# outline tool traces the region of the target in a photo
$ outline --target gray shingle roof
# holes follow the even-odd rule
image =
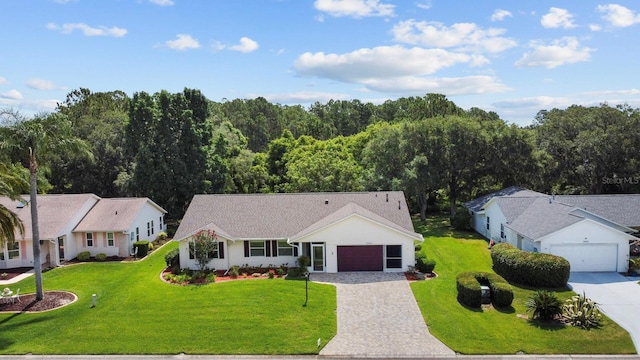
[[[124,231],[128,230],[131,224],[144,205],[148,202],[159,209],[161,211],[167,213],[164,210],[147,198],[110,198],[106,199],[101,199],[82,220],[73,231],[81,232],[120,231]]]
[[[592,213],[596,214],[619,224],[630,227],[640,227],[640,194],[614,194],[610,195],[566,195],[556,196],[556,199],[579,208],[584,209]]]
[[[524,197],[547,196],[544,194],[540,193],[526,189],[516,186],[512,186],[480,197],[479,197],[464,203],[463,205],[467,208],[475,212],[481,211],[485,204],[490,200],[495,197],[512,196]]]
[[[39,234],[41,240],[50,240],[54,239],[61,234],[63,227],[69,223],[75,216],[79,216],[79,212],[84,205],[89,201],[96,201],[100,198],[93,194],[47,194],[47,195],[37,195]],[[0,197],[0,202],[10,210],[17,214],[24,223],[25,230],[24,239],[32,240],[32,235],[31,209],[29,204],[21,208],[17,208],[18,202],[5,197]],[[22,198],[29,201],[29,196],[25,194]],[[21,238],[19,234],[17,238]]]
[[[506,226],[514,230],[524,236],[534,240],[559,230],[580,221],[585,218],[570,213],[575,207],[556,201],[552,201],[547,197],[536,197],[529,204],[524,211]]]
[[[215,195],[195,195],[174,237],[175,240],[181,240],[204,228],[214,229],[221,235],[231,239],[281,239],[299,237],[306,233],[314,231],[351,214],[356,214],[381,223],[419,238],[414,231],[404,195],[402,191],[392,191],[388,192],[326,193]]]
[[[504,196],[505,197],[496,197],[495,200],[505,216],[508,223],[512,222],[526,210],[532,203],[536,201],[539,197]]]

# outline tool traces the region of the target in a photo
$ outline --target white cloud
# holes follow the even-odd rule
[[[607,5],[599,5],[597,8],[598,11],[605,14],[601,17],[609,22],[612,26],[617,27],[627,27],[635,24],[640,22],[640,15],[638,15],[632,10],[623,6],[616,4],[609,4]]]
[[[172,0],[149,0],[150,3],[160,6],[170,6],[174,5],[174,1]]]
[[[511,17],[513,16],[511,12],[506,10],[500,9],[496,9],[492,15],[491,17],[491,21],[495,22],[496,21],[502,21],[507,17]]]
[[[431,0],[423,0],[423,2],[420,2],[416,3],[416,6],[419,8],[427,10],[431,8],[432,6]]]
[[[92,27],[83,23],[67,23],[60,25],[53,23],[49,23],[45,26],[50,30],[54,30],[59,31],[65,34],[69,34],[76,30],[82,31],[85,36],[103,36],[122,37],[127,34],[127,30],[122,28],[114,27],[110,28],[104,27],[106,26]]]
[[[11,90],[1,93],[0,92],[0,97],[11,100],[19,100],[23,99],[23,95],[17,90],[15,89],[11,89]]]
[[[7,84],[8,82],[6,78],[0,76],[0,85]]]
[[[624,90],[607,90],[599,91],[585,92],[581,94],[598,97],[627,95],[628,96],[640,95],[640,89],[628,89]]]
[[[449,27],[437,22],[428,22],[422,21],[409,20],[400,22],[393,27],[391,31],[394,36],[394,40],[403,43],[433,47],[456,48],[463,50],[473,50],[482,52],[497,53],[516,46],[516,41],[502,36],[507,30],[495,28],[481,29],[476,23],[456,23]]]
[[[569,10],[553,7],[551,7],[549,13],[541,17],[541,23],[543,27],[548,28],[563,28],[567,29],[577,27],[573,22],[573,15],[567,11]]]
[[[554,108],[565,107],[571,105],[571,100],[567,98],[561,97],[539,96],[535,97],[529,97],[514,99],[510,99],[497,102],[493,103],[494,106],[500,108],[529,108],[541,110],[542,109],[549,109]]]
[[[568,64],[586,61],[590,60],[592,49],[585,47],[580,47],[578,40],[574,37],[566,37],[554,41],[548,45],[538,41],[532,41],[529,46],[533,48],[533,52],[526,53],[514,64],[519,67],[544,67],[549,69]]]
[[[316,0],[314,3],[314,7],[319,11],[324,12],[335,17],[341,17],[345,16],[359,18],[373,16],[393,16],[395,5],[381,3],[380,0]]]
[[[416,76],[411,76],[389,79],[373,79],[364,83],[371,90],[388,93],[405,94],[442,93],[449,96],[458,95],[497,93],[511,90],[494,77],[490,76],[481,75],[479,76],[473,76],[449,78],[435,78]]]
[[[173,40],[169,40],[164,43],[168,48],[182,51],[190,49],[196,49],[200,47],[199,42],[188,34],[176,34],[177,39]]]
[[[487,61],[483,56],[451,52],[441,49],[407,48],[398,46],[383,46],[370,49],[366,48],[343,54],[307,53],[300,55],[293,66],[299,75],[329,79],[341,82],[359,84],[365,86],[368,90],[399,94],[433,92],[441,92],[449,94],[472,94],[504,91],[508,88],[491,76],[474,76],[455,78],[431,78],[430,75],[442,69],[460,64],[475,65],[479,63],[483,65]]]
[[[237,45],[230,46],[229,49],[234,51],[238,51],[244,53],[249,53],[254,51],[257,50],[259,46],[257,42],[247,37],[242,37],[239,44]]]
[[[589,27],[591,31],[601,31],[602,29],[602,27],[600,25],[596,24],[590,24]]]
[[[55,89],[55,86],[53,82],[47,80],[36,78],[32,78],[27,82],[27,86],[34,89],[41,90],[50,90]]]

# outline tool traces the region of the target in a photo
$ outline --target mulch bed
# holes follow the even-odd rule
[[[35,301],[35,294],[30,294],[20,295],[20,302],[16,301],[13,303],[0,303],[0,312],[39,312],[51,310],[64,306],[73,302],[77,299],[76,295],[70,292],[64,291],[45,291],[44,299],[39,301]]]
[[[413,272],[405,272],[404,274],[407,280],[410,281],[419,281],[423,279],[418,278],[417,274]],[[425,274],[424,275],[424,280],[428,280],[432,278],[437,277],[436,273],[432,272],[433,273]]]
[[[4,269],[0,270],[0,280],[9,280],[26,272],[33,269],[32,267],[22,267],[18,268]]]

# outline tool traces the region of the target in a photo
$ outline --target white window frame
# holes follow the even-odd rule
[[[262,240],[249,240],[249,256],[252,257],[262,257],[266,256],[266,241]],[[261,243],[261,246],[257,246],[258,243]],[[253,253],[256,252],[255,254]]]
[[[219,253],[220,255],[219,248],[219,242],[215,242],[215,250],[209,253],[208,259],[210,260],[215,259],[219,259]],[[188,245],[189,259],[194,260],[195,260],[195,258],[194,241],[189,241]]]
[[[402,269],[402,245],[397,245],[391,244],[389,245],[385,245],[384,252],[385,250],[385,268],[390,269]],[[388,251],[388,247],[391,246],[399,247],[400,251],[400,255],[398,256],[389,256]],[[396,266],[392,267],[388,266],[388,260],[399,260],[399,266],[395,267]]]
[[[277,240],[278,247],[278,252],[277,256],[293,256],[294,252],[294,251],[293,247],[288,244],[286,240]]]
[[[10,248],[10,243],[7,242],[7,256],[8,260],[17,259],[19,259],[21,255],[20,252],[20,245],[18,241],[14,241],[12,245],[14,246]]]
[[[114,247],[115,245],[115,237],[113,232],[107,232],[107,246],[110,247]]]
[[[93,247],[94,245],[93,233],[89,232],[87,232],[86,234],[85,232],[86,246],[89,247]]]

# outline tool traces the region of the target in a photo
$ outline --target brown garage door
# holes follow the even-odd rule
[[[338,272],[359,271],[383,271],[383,246],[338,246],[337,250]]]

